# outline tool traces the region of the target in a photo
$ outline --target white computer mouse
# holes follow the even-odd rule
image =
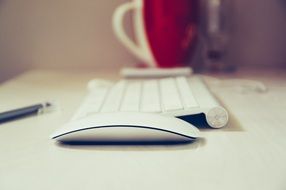
[[[102,113],[91,115],[79,120],[72,121],[61,128],[52,135],[51,138],[62,142],[185,142],[194,140],[199,137],[199,130],[189,123],[177,118],[168,116],[163,116],[158,114],[126,112],[120,112],[118,113]]]

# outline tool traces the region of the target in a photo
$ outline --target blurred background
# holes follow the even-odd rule
[[[112,15],[116,7],[128,0],[15,0],[0,0],[0,82],[5,80],[31,68],[56,69],[90,69],[98,69],[119,68],[123,66],[133,66],[137,60],[124,48],[115,37],[111,25]],[[230,15],[231,21],[231,37],[228,48],[227,62],[235,65],[238,67],[250,67],[254,68],[269,67],[286,68],[286,0],[229,0],[231,7]],[[131,33],[131,19],[126,19],[127,30]]]

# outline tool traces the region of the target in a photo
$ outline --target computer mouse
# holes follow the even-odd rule
[[[69,122],[53,134],[51,138],[61,142],[137,142],[183,142],[192,141],[199,137],[199,130],[189,123],[177,118],[168,116],[163,116],[158,114],[130,112],[120,112],[118,113],[101,113],[87,116],[87,117]]]

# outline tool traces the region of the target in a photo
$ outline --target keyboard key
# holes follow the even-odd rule
[[[160,92],[163,109],[165,112],[177,110],[182,110],[183,108],[182,104],[180,100],[180,95],[176,86],[175,80],[174,80],[171,78],[167,78],[165,79],[161,79],[160,82]]]
[[[142,93],[142,99],[140,107],[140,110],[143,112],[161,112],[161,109],[159,91],[158,84],[156,80],[148,80],[144,82],[143,81],[142,88],[143,88]]]
[[[185,77],[177,77],[176,80],[177,85],[179,92],[180,93],[184,108],[186,109],[191,108],[198,107],[198,104],[194,97],[190,87],[188,83],[188,82]]]
[[[89,94],[84,102],[78,112],[73,118],[74,119],[75,119],[87,116],[87,115],[99,112],[103,102],[109,89],[108,87],[100,87],[102,88],[98,88],[95,90],[90,92],[90,94]]]
[[[141,94],[141,82],[129,82],[126,88],[124,96],[122,100],[122,102],[120,110],[123,111],[139,111],[140,102]]]
[[[105,98],[108,91],[108,89],[102,89],[102,90],[94,92],[92,92],[92,93],[85,104],[86,113],[87,112],[91,113],[98,112],[99,112],[102,104],[103,103]]]
[[[121,102],[122,97],[124,92],[125,86],[127,82],[125,80],[121,80],[112,87],[109,92],[106,98],[102,108],[101,111],[104,112],[114,112],[119,110]]]

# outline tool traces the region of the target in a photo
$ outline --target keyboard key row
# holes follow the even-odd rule
[[[101,112],[130,111],[152,112],[156,113],[165,112],[170,112],[178,110],[188,109],[198,107],[198,104],[194,97],[191,89],[186,78],[184,77],[179,77],[175,78],[155,79],[150,80],[138,81],[126,80],[122,80],[118,82],[112,86],[108,86],[99,88],[91,92],[85,103],[80,110],[82,113],[78,115],[83,115]]]

